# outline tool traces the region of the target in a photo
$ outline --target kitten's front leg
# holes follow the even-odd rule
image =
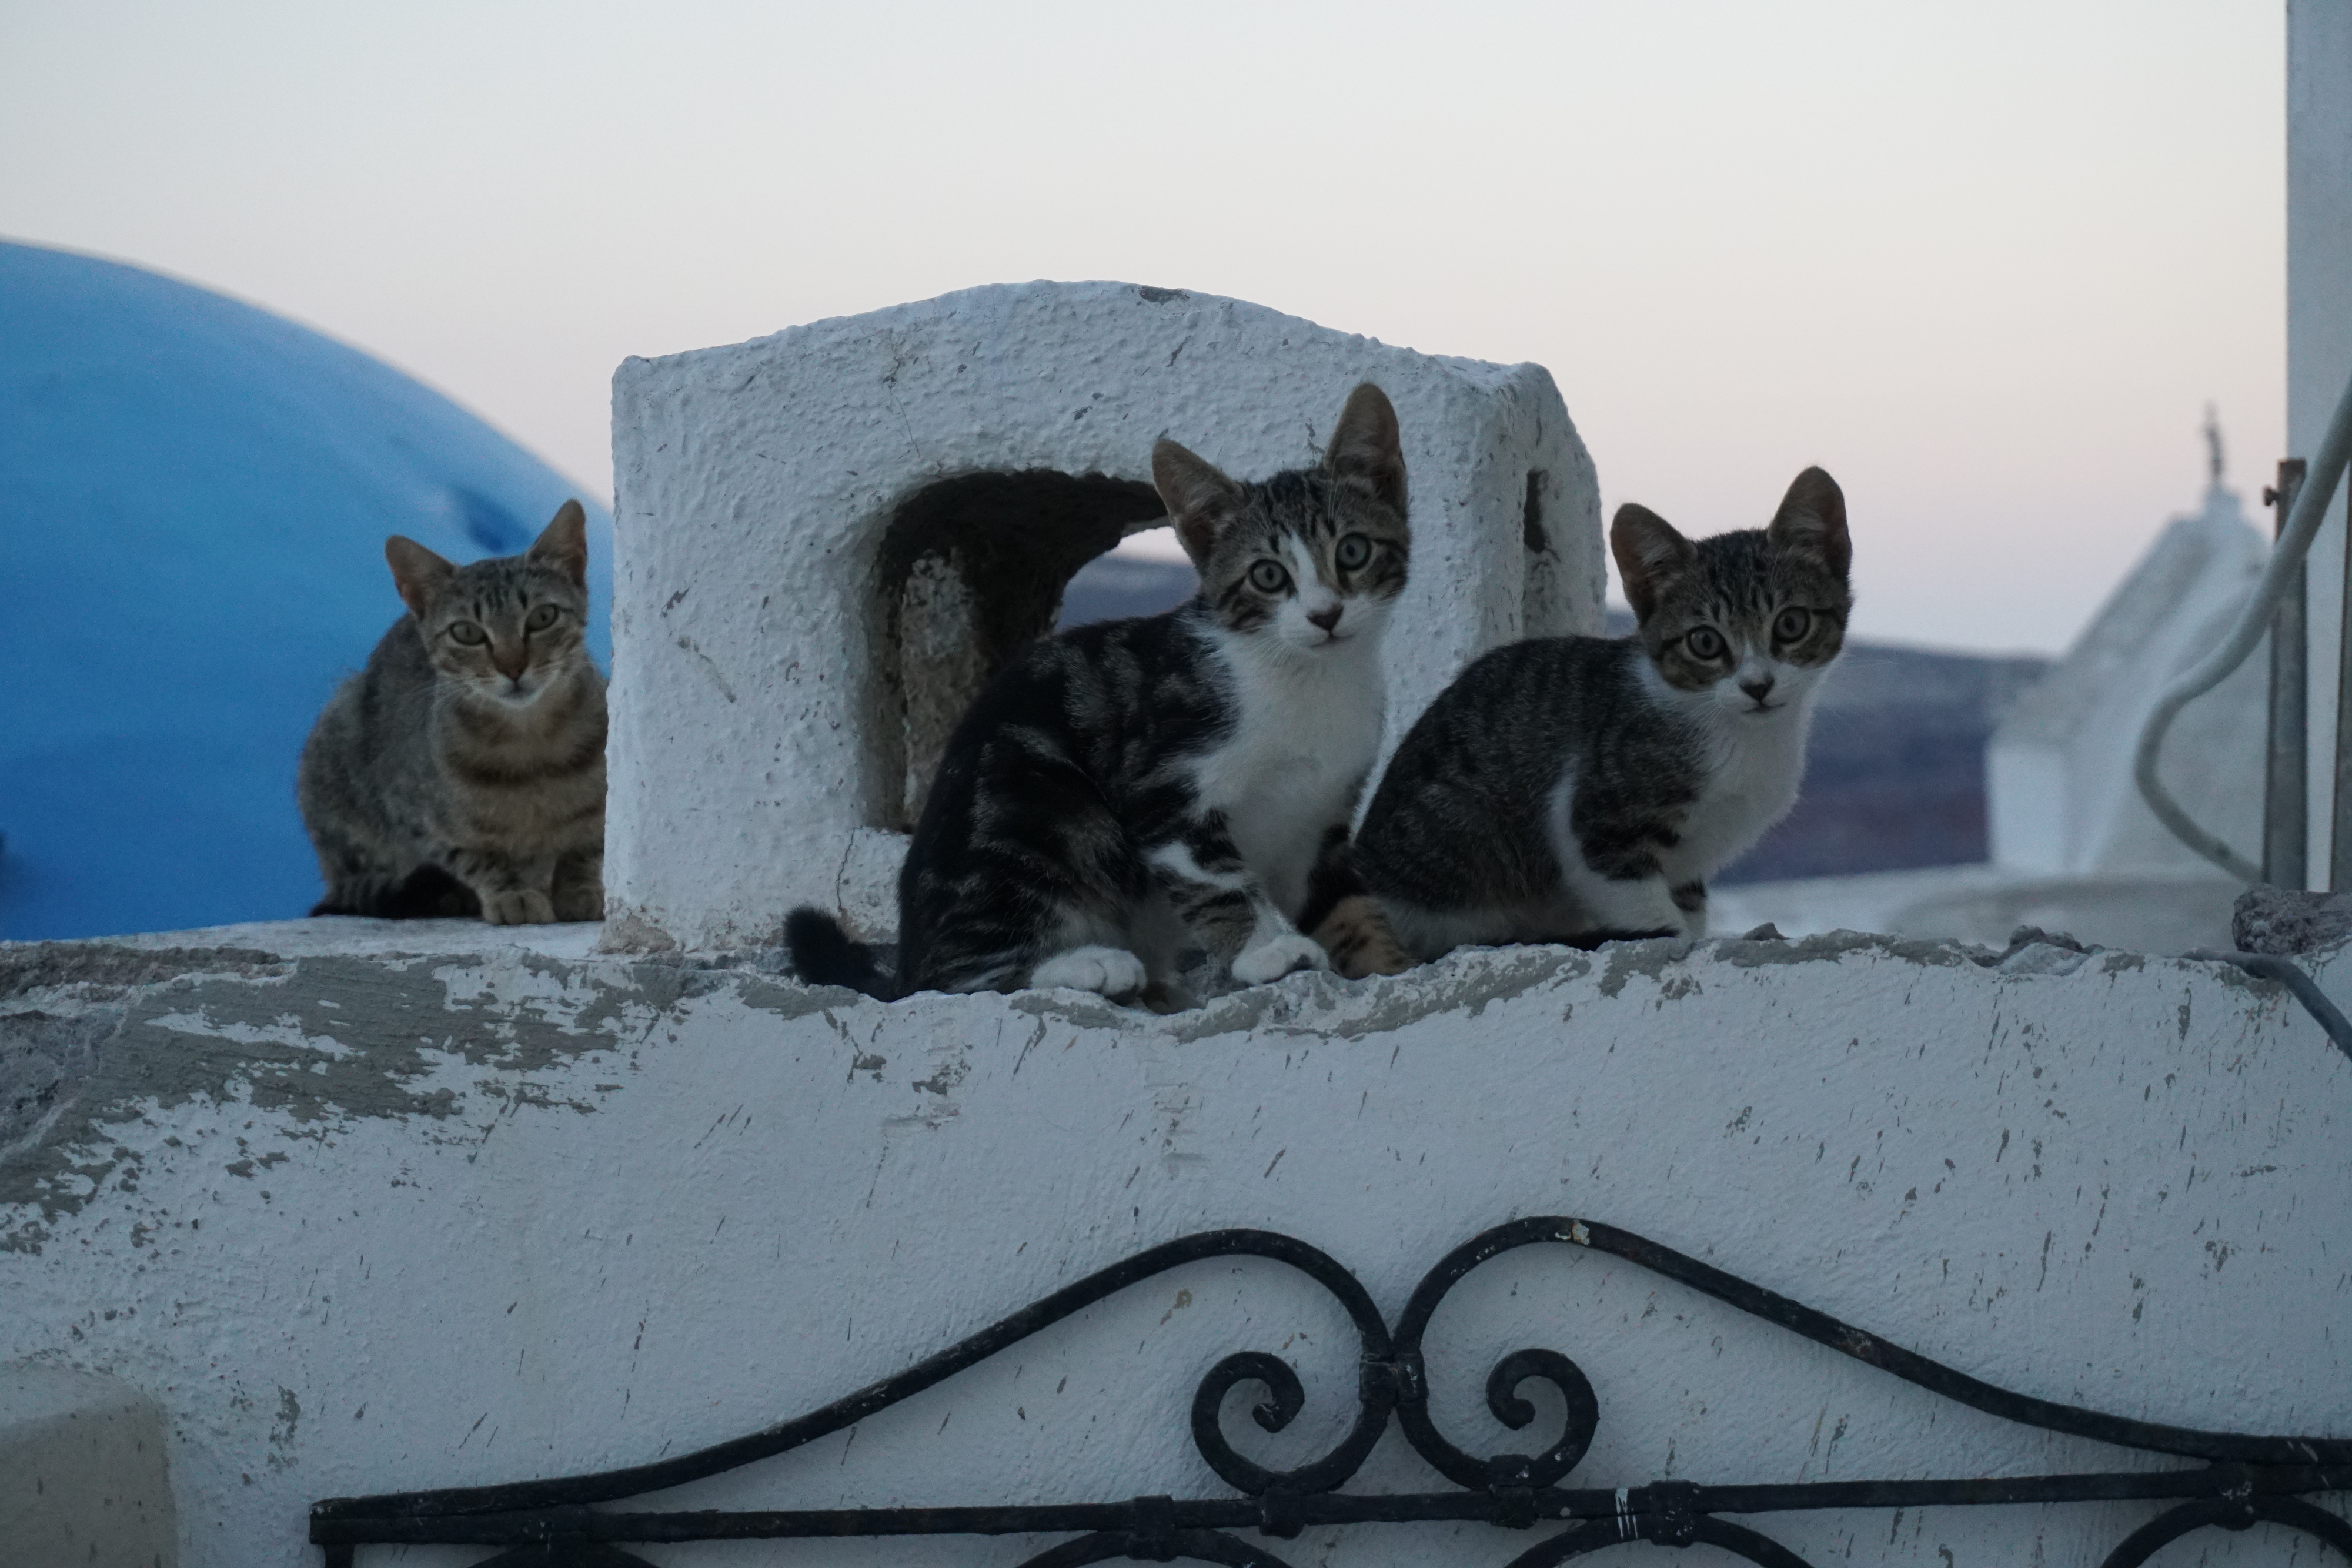
[[[1621,936],[1692,934],[1676,889],[1669,884],[1657,852],[1677,841],[1670,825],[1631,803],[1598,791],[1579,797],[1564,793],[1556,802],[1552,837],[1565,890],[1589,925]]]
[[[1151,849],[1145,857],[1180,917],[1213,955],[1227,961],[1234,977],[1244,984],[1261,984],[1301,968],[1328,969],[1329,956],[1310,938],[1298,932],[1266,896],[1232,841],[1222,814],[1213,812],[1188,825],[1182,837]]]
[[[557,917],[547,889],[551,868],[518,862],[497,852],[465,847],[453,847],[436,858],[449,873],[466,883],[480,900],[483,922],[493,925],[552,923]]]
[[[1068,948],[1037,964],[1028,976],[1027,985],[1041,989],[1071,988],[1092,992],[1114,1000],[1135,996],[1148,988],[1146,969],[1142,960],[1128,949],[1099,944],[1089,944]]]
[[[1671,895],[1677,909],[1683,915],[1684,934],[1694,938],[1704,937],[1707,932],[1707,891],[1703,881],[1694,880],[1675,885],[1671,890]]]
[[[1685,917],[1675,903],[1662,873],[1625,878],[1596,874],[1588,867],[1566,869],[1565,880],[1572,900],[1588,927],[1609,934],[1614,940],[1655,936],[1688,935]]]
[[[595,850],[576,852],[559,859],[552,874],[550,895],[553,917],[560,921],[596,921],[604,917],[604,900],[601,876],[603,852],[601,846]]]

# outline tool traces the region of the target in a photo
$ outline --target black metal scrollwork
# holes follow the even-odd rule
[[[1509,1558],[1506,1568],[1545,1568],[1628,1542],[1715,1545],[1767,1568],[1807,1568],[1798,1554],[1755,1530],[1716,1517],[1805,1511],[2145,1500],[2177,1503],[2136,1531],[2107,1557],[2105,1568],[2137,1568],[2163,1545],[2194,1530],[2279,1523],[2329,1544],[2352,1564],[2352,1523],[2301,1497],[2352,1490],[2352,1438],[2257,1436],[2152,1424],[2016,1394],[1974,1378],[1631,1232],[1580,1218],[1545,1216],[1498,1226],[1455,1248],[1418,1283],[1391,1332],[1360,1282],[1325,1252],[1287,1236],[1251,1228],[1205,1232],[1155,1247],[1068,1286],[894,1376],[794,1419],[655,1464],[547,1480],[324,1500],[312,1508],[310,1535],[331,1568],[352,1568],[360,1545],[453,1542],[501,1548],[479,1568],[647,1568],[621,1546],[721,1539],[1036,1534],[1070,1536],[1024,1563],[1024,1568],[1065,1568],[1120,1559],[1286,1568],[1281,1557],[1233,1533],[1244,1529],[1280,1541],[1315,1525],[1469,1520],[1521,1531],[1552,1521],[1569,1527]],[[1600,1412],[1590,1381],[1570,1357],[1542,1347],[1511,1351],[1487,1375],[1486,1406],[1508,1430],[1525,1430],[1537,1417],[1524,1385],[1549,1383],[1566,1405],[1561,1434],[1539,1452],[1474,1456],[1440,1432],[1430,1416],[1423,1338],[1444,1297],[1482,1262],[1537,1244],[1566,1244],[1611,1254],[1954,1401],[2020,1424],[2205,1463],[2167,1470],[1938,1479],[1734,1485],[1666,1481],[1616,1490],[1561,1487],[1592,1444]],[[1271,1469],[1243,1456],[1223,1430],[1223,1406],[1236,1387],[1263,1389],[1252,1416],[1265,1431],[1281,1432],[1305,1407],[1306,1391],[1294,1367],[1269,1352],[1238,1351],[1211,1367],[1192,1400],[1192,1434],[1203,1460],[1241,1497],[944,1508],[637,1512],[598,1508],[790,1451],[898,1403],[1122,1290],[1181,1265],[1224,1257],[1278,1261],[1321,1285],[1344,1309],[1360,1339],[1357,1417],[1328,1453],[1289,1470]],[[1344,1493],[1393,1416],[1410,1446],[1456,1490],[1412,1493]]]
[[[1519,1384],[1532,1377],[1550,1382],[1566,1400],[1569,1416],[1561,1438],[1538,1456],[1504,1454],[1479,1461],[1439,1434],[1428,1415],[1423,1389],[1398,1405],[1399,1422],[1413,1448],[1457,1487],[1486,1489],[1546,1489],[1568,1474],[1587,1452],[1599,1424],[1598,1403],[1588,1379],[1572,1360],[1552,1350],[1524,1349],[1507,1355],[1490,1373],[1486,1392],[1489,1409],[1508,1429],[1521,1430],[1534,1418],[1534,1407],[1517,1394]],[[1528,1241],[1508,1239],[1509,1226],[1485,1233],[1445,1256],[1419,1283],[1399,1320],[1400,1351],[1420,1367],[1422,1340],[1438,1306],[1457,1283],[1482,1262]]]

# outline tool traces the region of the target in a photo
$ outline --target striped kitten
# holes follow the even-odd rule
[[[1406,578],[1410,541],[1399,427],[1388,398],[1368,383],[1349,396],[1321,466],[1244,486],[1170,440],[1154,448],[1153,481],[1202,579],[1198,597],[1166,615],[1087,625],[1032,644],[988,685],[952,735],[899,878],[899,972],[887,977],[828,914],[803,906],[787,920],[787,940],[799,975],[889,999],[915,991],[1066,987],[1172,1006],[1180,953],[1197,944],[1246,984],[1334,964],[1348,976],[1400,969],[1406,962],[1346,862],[1347,826],[1381,740],[1383,707],[1379,636]]]
[[[585,518],[580,504],[569,500],[526,553],[457,567],[415,541],[394,535],[384,548],[396,587],[410,612],[383,637],[363,671],[344,683],[326,706],[301,755],[297,794],[328,888],[313,913],[401,916],[478,914],[490,925],[601,918],[606,716],[604,680],[586,653]]]
[[[1357,841],[1357,862],[1407,946],[1425,960],[1460,945],[1556,940],[1587,947],[1614,936],[1706,933],[1706,880],[1788,811],[1798,795],[1813,695],[1842,644],[1848,611],[1850,548],[1843,499],[1833,479],[1815,466],[1797,477],[1769,527],[1690,541],[1650,510],[1628,504],[1613,518],[1611,545],[1640,626],[1627,639],[1538,638],[1496,649],[1468,666],[1409,731],[1377,789]]]

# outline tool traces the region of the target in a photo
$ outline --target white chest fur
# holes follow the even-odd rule
[[[1812,708],[1811,693],[1808,692],[1769,714],[1738,711],[1716,703],[1696,704],[1685,711],[1702,734],[1708,764],[1701,794],[1686,812],[1680,830],[1681,841],[1660,857],[1670,884],[1705,879],[1749,846],[1793,807],[1800,789]]]
[[[1213,643],[1229,671],[1238,710],[1231,737],[1193,763],[1194,787],[1203,807],[1223,811],[1237,848],[1271,900],[1289,915],[1298,912],[1321,837],[1330,825],[1346,821],[1360,786],[1377,753],[1382,727],[1384,694],[1375,637],[1367,635],[1311,652],[1273,643],[1271,639],[1217,633]]]

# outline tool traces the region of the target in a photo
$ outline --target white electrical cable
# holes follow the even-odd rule
[[[2158,761],[2166,733],[2185,705],[2219,685],[2242,663],[2261,640],[2319,528],[2352,452],[2352,382],[2347,382],[2263,575],[2227,635],[2212,652],[2168,688],[2156,705],[2140,733],[2134,761],[2134,779],[2155,816],[2179,840],[2197,853],[2249,883],[2261,881],[2261,869],[2217,836],[2201,828],[2166,789],[2158,777]],[[2352,736],[2347,729],[2338,739],[2339,750]],[[2341,715],[2338,728],[2352,721],[2352,715]]]

